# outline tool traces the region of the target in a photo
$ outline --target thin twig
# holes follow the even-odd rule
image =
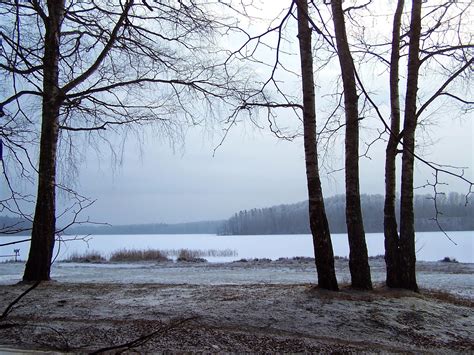
[[[11,242],[0,244],[0,247],[5,246],[17,244],[31,241],[31,239],[24,239],[22,240]]]

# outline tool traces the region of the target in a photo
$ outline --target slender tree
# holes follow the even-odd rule
[[[346,220],[350,252],[349,258],[349,262],[352,284],[353,287],[363,289],[372,289],[372,286],[364,228],[360,198],[359,175],[359,123],[358,98],[357,88],[354,70],[354,64],[349,45],[346,31],[344,15],[342,7],[342,0],[332,0],[331,5],[337,49],[337,53],[341,69],[344,92],[345,125],[346,129],[345,142],[345,177],[346,199]]]
[[[390,100],[391,116],[390,131],[386,148],[385,171],[385,192],[384,215],[384,234],[386,273],[386,284],[390,287],[399,287],[399,239],[396,212],[396,160],[400,138],[400,115],[399,82],[400,42],[400,34],[404,4],[404,0],[398,0],[393,20],[390,66]]]
[[[318,275],[318,286],[330,290],[338,290],[337,280],[335,275],[333,251],[328,222],[325,211],[324,202],[319,172],[317,148],[316,130],[315,94],[314,85],[312,43],[311,40],[311,30],[309,26],[308,16],[308,4],[306,0],[296,0],[297,8],[298,34],[302,80],[303,104],[304,146],[305,152],[306,172],[309,200],[309,209],[310,227],[312,232],[316,266]]]
[[[414,224],[413,193],[413,188],[415,140],[415,134],[417,122],[417,101],[418,83],[420,63],[419,54],[420,49],[421,17],[422,0],[413,0],[411,12],[409,51],[408,57],[407,84],[405,99],[405,106],[403,134],[402,174],[401,179],[401,201],[400,224],[400,286],[414,291],[418,291],[418,287],[416,279],[415,229]]]
[[[434,183],[427,183],[434,188],[434,195],[435,209],[438,195],[439,179],[439,174],[446,174],[460,179],[468,184],[471,192],[473,183],[463,176],[463,172],[459,173],[453,172],[453,168],[429,162],[416,154],[415,133],[421,117],[434,102],[442,97],[447,97],[461,103],[467,107],[472,107],[472,100],[466,100],[454,90],[450,92],[448,88],[453,88],[453,82],[459,79],[469,82],[472,78],[472,68],[474,61],[472,50],[474,46],[471,42],[473,36],[465,33],[462,19],[469,13],[469,5],[462,4],[458,7],[454,2],[442,3],[427,11],[434,16],[422,16],[422,0],[413,0],[411,14],[409,34],[410,39],[409,44],[403,132],[403,143],[401,185],[400,220],[400,266],[400,287],[417,291],[414,217],[413,199],[414,175],[414,164],[415,158],[432,168],[434,172]],[[421,66],[425,65],[425,70],[431,69],[430,62],[436,64],[443,75],[443,79],[432,94],[418,105],[420,98],[418,91],[418,83],[421,78]],[[422,23],[427,23],[422,32]],[[440,213],[436,210],[436,221]],[[444,34],[439,37],[438,32]],[[447,40],[452,37],[452,42]]]

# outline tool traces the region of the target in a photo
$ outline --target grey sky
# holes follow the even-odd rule
[[[168,144],[150,139],[142,146],[142,155],[138,151],[136,142],[128,141],[124,154],[123,164],[112,172],[109,158],[105,155],[99,165],[94,152],[81,170],[78,188],[81,192],[98,201],[85,213],[93,219],[116,224],[158,222],[176,222],[227,218],[239,210],[295,202],[306,199],[306,186],[302,139],[291,142],[280,140],[267,131],[252,130],[247,126],[235,128],[213,158],[211,154],[219,139],[204,139],[208,136],[198,129],[189,134],[183,152],[173,152]],[[437,141],[435,145],[423,149],[426,157],[436,162],[470,167],[465,173],[472,178],[473,158],[473,132],[472,121],[466,120],[462,126],[455,118],[450,123],[432,128],[431,138]],[[361,161],[361,192],[366,193],[383,193],[383,155],[386,144],[379,142],[371,152],[372,161],[363,157]],[[344,193],[343,171],[327,175],[322,173],[325,196]],[[431,177],[431,172],[417,163],[416,179],[419,186]],[[445,178],[452,184],[442,189],[466,192],[467,185]],[[341,152],[334,151],[333,167],[342,167]],[[430,193],[429,188],[418,193]]]

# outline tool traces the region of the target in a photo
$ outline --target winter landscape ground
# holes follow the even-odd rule
[[[313,285],[316,279],[313,259],[283,260],[256,260],[227,263],[141,263],[130,265],[110,264],[92,265],[59,263],[54,270],[54,281],[43,283],[24,297],[0,323],[0,337],[1,351],[21,352],[25,350],[71,352],[154,352],[161,351],[184,352],[192,351],[207,352],[310,352],[341,353],[355,352],[382,353],[470,353],[474,351],[472,336],[474,328],[474,265],[462,263],[420,262],[418,266],[420,293],[387,289],[383,286],[384,260],[372,259],[371,266],[377,288],[372,292],[363,292],[344,287],[337,293],[320,290]],[[29,286],[4,277],[0,289],[0,304],[4,308]],[[22,263],[0,263],[1,275],[21,275]],[[349,280],[347,260],[339,259],[336,263],[338,279],[344,284]]]

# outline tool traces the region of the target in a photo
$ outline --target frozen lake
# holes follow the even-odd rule
[[[109,263],[103,264],[73,263],[54,263],[51,275],[53,279],[62,282],[148,283],[193,284],[252,284],[273,283],[277,284],[314,283],[316,279],[314,262],[309,261],[303,262],[230,263],[228,262],[244,258],[262,258],[277,259],[281,257],[306,256],[313,257],[312,239],[310,235],[272,235],[240,236],[190,235],[100,235],[91,237],[88,243],[78,240],[60,244],[57,261],[63,260],[73,253],[83,253],[89,251],[97,251],[107,258],[112,252],[122,249],[208,249],[231,249],[236,251],[236,255],[229,257],[205,257],[212,263]],[[474,231],[448,233],[457,245],[451,242],[441,233],[418,233],[416,242],[418,263],[417,268],[417,278],[421,288],[438,289],[473,299],[474,281],[474,252],[473,248]],[[24,263],[0,263],[0,284],[11,284],[20,281],[24,269]],[[367,234],[367,242],[370,256],[384,254],[384,245],[383,234]],[[370,260],[372,278],[373,282],[383,282],[385,278],[385,264],[383,259]],[[335,254],[339,256],[348,256],[347,234],[336,234],[332,236]],[[349,282],[350,278],[347,260],[338,259],[336,263],[336,272],[339,282]],[[20,258],[26,260],[28,253],[29,243],[0,247],[0,255],[12,254],[14,248],[20,248]],[[456,259],[462,263],[434,263],[446,256]],[[15,240],[25,239],[25,237],[1,237],[0,244]]]
[[[229,257],[206,257],[211,262],[233,261],[243,258],[263,258],[276,259],[280,257],[309,256],[313,257],[312,239],[310,235],[266,235],[236,236],[222,236],[198,234],[194,235],[102,235],[90,236],[87,243],[82,240],[69,241],[56,246],[57,260],[63,260],[73,253],[83,253],[87,251],[97,251],[107,257],[113,252],[122,249],[179,249],[183,248],[192,249],[230,249],[236,251],[236,255]],[[419,232],[416,236],[417,259],[425,261],[437,261],[447,257],[454,258],[461,262],[474,263],[474,231],[466,231],[462,232],[448,232],[449,236],[456,244],[450,241],[440,232]],[[383,233],[371,233],[366,235],[367,243],[370,256],[374,256],[384,254],[384,242]],[[349,250],[346,234],[332,234],[334,254],[338,256],[348,256]],[[20,259],[26,259],[29,251],[29,243],[18,244],[0,247],[0,255],[8,255],[13,254],[13,249],[20,249]],[[28,238],[24,237],[0,237],[0,244]],[[0,257],[0,261],[6,259]]]

